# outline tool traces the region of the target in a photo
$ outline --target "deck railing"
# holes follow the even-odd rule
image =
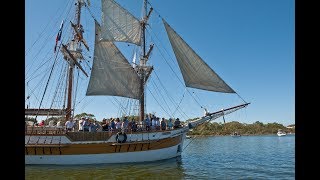
[[[171,129],[161,130],[161,128],[151,128],[147,131],[145,126],[141,125],[140,125],[135,129],[129,128],[124,130],[118,129],[110,129],[107,131],[98,131],[94,132],[82,131],[73,130],[68,132],[65,128],[61,127],[43,127],[33,126],[35,127],[30,126],[26,127],[25,131],[25,135],[38,135],[42,136],[59,135],[65,135],[72,141],[105,141],[109,139],[112,135],[117,133],[121,131],[123,131],[128,134],[144,133],[151,132],[163,132],[173,130]]]

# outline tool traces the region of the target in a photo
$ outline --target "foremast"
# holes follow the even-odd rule
[[[140,97],[139,101],[140,109],[140,121],[142,121],[144,120],[145,110],[145,85],[147,80],[153,69],[153,67],[151,66],[147,66],[146,64],[147,60],[148,62],[149,56],[153,48],[153,44],[150,45],[150,48],[147,53],[146,48],[146,28],[147,22],[153,9],[152,6],[149,11],[148,13],[147,0],[144,0],[144,4],[143,17],[141,21],[142,35],[142,47],[143,53],[141,58],[140,59],[140,63],[138,67],[138,74],[140,78]]]
[[[82,53],[81,43],[85,46],[88,51],[89,49],[87,45],[87,44],[83,38],[83,34],[84,30],[80,22],[81,22],[81,10],[82,6],[87,4],[82,0],[77,0],[76,4],[75,19],[75,24],[70,21],[71,25],[73,28],[73,38],[69,43],[68,41],[67,45],[62,44],[62,48],[61,51],[64,56],[64,59],[68,62],[69,66],[68,70],[67,93],[67,98],[66,117],[66,121],[72,118],[72,114],[73,108],[72,110],[73,81],[74,67],[76,66],[87,76],[88,76],[81,66],[78,61],[83,58]]]

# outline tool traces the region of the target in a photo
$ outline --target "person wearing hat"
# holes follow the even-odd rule
[[[174,123],[174,128],[177,129],[175,128],[180,128],[181,127],[180,123],[181,123],[179,119],[180,118],[176,118],[175,122]]]

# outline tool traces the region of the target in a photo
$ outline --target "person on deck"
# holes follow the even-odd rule
[[[156,130],[156,118],[154,115],[151,119],[151,129],[152,131]]]
[[[102,121],[102,131],[108,131],[109,129],[109,122],[104,118]]]
[[[147,114],[145,121],[146,131],[150,131],[150,124],[151,124],[149,116]]]
[[[89,118],[85,118],[84,122],[83,123],[83,131],[89,132],[90,131],[89,128],[90,130],[90,125]]]
[[[165,118],[162,118],[161,123],[161,128],[162,130],[166,130],[166,125]]]
[[[155,122],[155,128],[156,130],[160,130],[160,118],[158,117],[156,117]]]
[[[71,119],[69,119],[65,124],[66,130],[67,132],[71,132],[73,130],[74,124],[73,120]]]
[[[56,125],[57,128],[62,128],[62,124],[60,120],[59,120]]]
[[[40,127],[43,127],[45,124],[44,120],[42,120],[39,124]]]
[[[122,124],[122,129],[126,131],[128,127],[129,121],[127,116],[125,116],[123,121]]]
[[[137,130],[137,124],[133,118],[131,121],[131,128],[133,132],[136,132]]]
[[[90,128],[91,126],[90,131],[90,132],[94,132],[101,131],[102,128],[101,125],[94,120],[92,124],[91,122]]]
[[[54,127],[54,120],[50,120],[48,126],[50,127]]]
[[[181,123],[179,119],[180,118],[176,118],[175,123],[174,121],[174,126],[175,130],[176,128],[180,128],[181,127]]]
[[[119,118],[116,118],[116,124],[115,125],[117,130],[120,131],[121,129],[121,123]]]
[[[111,125],[110,126],[113,131],[116,129],[116,124],[114,119],[112,117],[111,119]]]
[[[169,118],[168,123],[168,129],[171,130],[173,126],[172,119],[173,118]]]
[[[79,131],[83,131],[84,130],[83,126],[84,128],[84,123],[85,119],[83,116],[80,121],[79,119]]]

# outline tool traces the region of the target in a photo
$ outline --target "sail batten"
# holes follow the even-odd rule
[[[101,41],[101,29],[100,25],[96,21],[96,35],[94,52],[93,65],[88,87],[86,94],[87,96],[94,95],[105,95],[126,97],[135,99],[139,99],[140,94],[139,85],[140,81],[139,77],[133,68],[127,60],[115,45],[111,42]]]
[[[105,41],[112,41],[125,42],[132,43],[137,45],[141,45],[141,38],[142,30],[140,21],[129,12],[113,0],[102,0],[102,24],[101,22],[102,30],[101,28],[102,39]]]
[[[178,64],[184,80],[186,87],[190,87],[200,89],[211,91],[219,92],[232,93],[236,92],[220,78],[218,74],[215,73],[189,45],[173,30],[167,22],[163,18],[163,23],[164,23],[167,34],[177,60]]]

